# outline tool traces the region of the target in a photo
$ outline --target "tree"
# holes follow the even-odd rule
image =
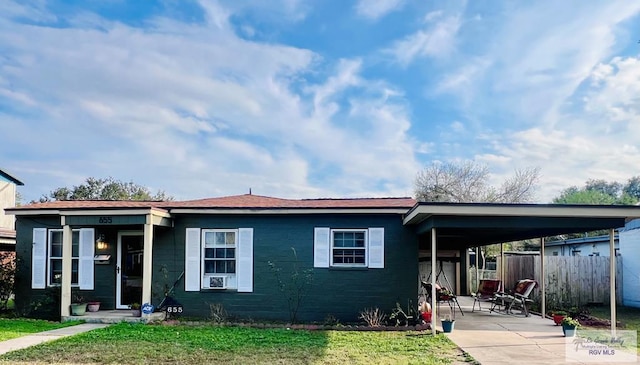
[[[86,179],[85,183],[71,188],[65,187],[60,187],[50,192],[49,195],[44,195],[40,198],[39,202],[77,200],[125,200],[148,201],[162,201],[173,200],[173,197],[169,196],[163,191],[159,191],[153,196],[148,188],[131,182],[124,182],[111,177],[98,179],[90,177]]]
[[[516,171],[512,177],[508,178],[498,187],[492,186],[489,182],[490,174],[487,166],[471,161],[457,163],[433,163],[418,173],[415,184],[415,195],[418,200],[432,202],[449,202],[520,203],[533,201],[535,187],[539,177],[539,168],[528,168]],[[482,246],[481,253],[484,268],[487,255],[495,255],[500,249],[500,245]]]
[[[572,186],[563,190],[559,196],[553,199],[553,204],[574,204],[597,205],[632,205],[637,203],[640,197],[635,194],[640,195],[640,177],[635,177],[630,179],[626,185],[616,182],[608,182],[604,180],[599,180],[591,179],[586,182],[583,188]]]
[[[559,196],[553,199],[553,204],[571,204],[594,205],[632,205],[638,202],[640,194],[640,177],[632,177],[625,186],[618,182],[609,182],[602,180],[589,179],[582,188],[576,186],[572,186],[563,190]],[[550,237],[547,239],[550,241],[588,236],[597,236],[607,234],[607,230],[598,230],[579,234],[576,233]]]
[[[415,195],[418,200],[432,202],[474,202],[497,203],[519,203],[528,202],[533,199],[535,186],[539,178],[539,168],[529,168],[521,170],[516,170],[514,175],[503,182],[501,186],[497,188],[489,184],[490,175],[487,166],[471,161],[458,163],[433,163],[418,173],[415,184]]]
[[[640,176],[637,176],[630,178],[627,183],[623,188],[623,193],[628,195],[640,201]]]

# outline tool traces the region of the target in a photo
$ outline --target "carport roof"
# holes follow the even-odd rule
[[[563,234],[624,227],[626,221],[640,217],[640,206],[565,205],[545,204],[501,204],[479,203],[433,203],[419,202],[405,215],[404,224],[416,226],[416,231],[430,240],[430,235],[426,235],[432,228],[436,228],[436,239],[439,247],[456,249]]]

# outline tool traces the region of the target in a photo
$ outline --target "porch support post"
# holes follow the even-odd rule
[[[479,246],[476,246],[475,249],[475,267],[476,271],[475,284],[474,290],[477,291],[479,284],[480,277],[479,276],[480,272],[479,271]]]
[[[540,237],[540,251],[541,255],[540,268],[540,273],[541,307],[541,316],[543,319],[546,318],[546,287],[545,280],[546,276],[545,271],[545,241],[544,237]]]
[[[62,257],[61,299],[61,316],[65,317],[70,315],[71,293],[72,260],[72,230],[70,226],[63,223]]]
[[[617,318],[616,307],[616,267],[615,244],[615,230],[611,228],[609,233],[610,263],[610,296],[611,318],[611,337],[616,339],[616,322]]]
[[[153,241],[153,228],[152,215],[148,214],[146,217],[146,223],[144,226],[144,241],[142,287],[142,304],[147,303],[151,303],[152,277],[153,269],[152,271]]]
[[[436,335],[436,319],[438,314],[436,310],[437,299],[436,296],[436,260],[437,252],[436,233],[436,229],[432,227],[431,232],[431,308],[432,312],[431,321],[431,330],[433,335]]]
[[[501,282],[504,282],[504,263],[505,265],[504,259],[505,261],[504,252],[504,243],[500,243],[500,263],[499,280],[500,278]]]

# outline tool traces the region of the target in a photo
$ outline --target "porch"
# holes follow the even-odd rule
[[[132,310],[101,310],[96,312],[89,312],[87,311],[85,315],[79,316],[62,315],[61,320],[62,322],[82,320],[87,323],[103,323],[108,324],[124,322],[133,323],[145,323],[158,322],[165,319],[165,313],[161,312],[153,313],[139,317],[133,315]]]
[[[525,363],[550,365],[557,364],[564,364],[568,363],[566,341],[574,342],[564,337],[561,326],[555,326],[553,320],[540,318],[542,316],[533,314],[527,317],[514,310],[515,314],[506,314],[489,311],[489,305],[483,305],[482,311],[471,312],[473,301],[472,297],[460,296],[458,300],[464,312],[464,317],[457,313],[454,330],[447,335],[453,342],[469,354],[481,364],[502,364]],[[635,354],[630,354],[630,359],[635,358]]]

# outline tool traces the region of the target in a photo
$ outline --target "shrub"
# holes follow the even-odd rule
[[[386,315],[378,308],[367,308],[360,312],[359,318],[366,322],[368,326],[373,327],[379,327],[383,325],[386,319]]]
[[[564,318],[563,319],[561,323],[564,326],[579,327],[580,325],[579,321],[578,320],[568,316]]]
[[[213,322],[218,323],[223,323],[227,321],[228,319],[228,314],[224,308],[223,304],[221,303],[211,303],[210,305],[209,303],[210,313],[210,318]]]

